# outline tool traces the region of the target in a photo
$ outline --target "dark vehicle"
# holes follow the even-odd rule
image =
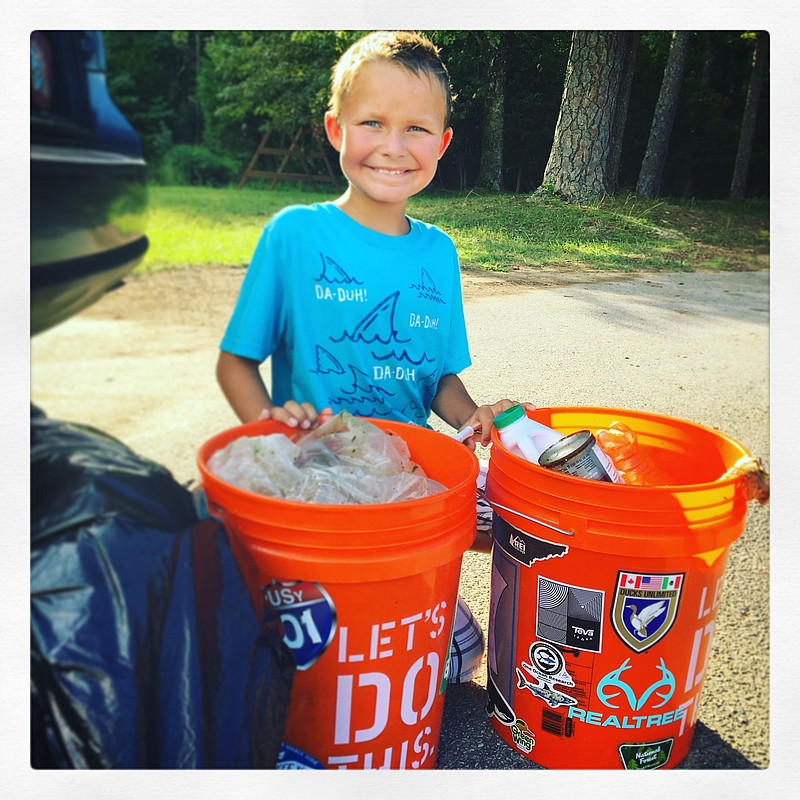
[[[110,99],[105,80],[105,58],[101,33],[94,31],[34,31],[31,35],[31,335],[46,330],[92,304],[136,267],[146,252],[148,242],[144,232],[146,205],[146,166],[137,134]]]

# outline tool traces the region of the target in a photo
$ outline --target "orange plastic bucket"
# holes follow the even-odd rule
[[[446,670],[463,553],[470,547],[476,534],[475,490],[478,466],[475,456],[462,444],[432,430],[395,422],[369,419],[385,431],[401,436],[409,446],[411,457],[432,478],[448,487],[445,492],[421,499],[376,505],[320,505],[270,498],[242,490],[218,479],[207,467],[210,456],[236,438],[281,432],[291,436],[295,431],[274,421],[257,422],[227,430],[208,440],[199,451],[198,463],[209,506],[249,553],[259,571],[264,601],[281,614],[286,640],[297,662],[284,741],[324,768],[353,769],[435,767],[447,677]]]
[[[730,544],[744,531],[747,502],[740,479],[717,479],[748,451],[736,441],[711,429],[677,419],[626,410],[568,407],[536,410],[529,416],[564,433],[608,427],[615,419],[628,424],[670,479],[670,486],[650,487],[621,485],[567,476],[525,461],[505,449],[494,431],[486,493],[495,510],[488,648],[488,712],[494,729],[509,745],[543,767],[578,769],[652,769],[676,766],[690,751]]]

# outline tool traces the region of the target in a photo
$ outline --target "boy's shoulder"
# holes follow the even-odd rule
[[[308,223],[311,219],[318,218],[328,213],[325,203],[314,203],[309,205],[303,204],[296,204],[287,206],[281,209],[270,217],[267,224],[273,227],[278,226],[284,226],[303,225]]]
[[[436,225],[413,217],[409,217],[412,226],[416,227],[421,235],[433,239],[440,238],[448,242],[452,243],[451,237],[443,230]]]

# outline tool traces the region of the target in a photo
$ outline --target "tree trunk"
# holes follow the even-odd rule
[[[692,31],[676,31],[673,37],[655,110],[645,155],[643,159],[637,184],[637,194],[656,199],[660,194],[663,173],[687,58],[690,40],[692,35]]]
[[[744,199],[755,131],[759,101],[768,59],[769,42],[768,33],[760,30],[757,35],[750,79],[732,180],[728,197],[733,200],[739,200]]]
[[[636,53],[641,36],[640,32],[628,32],[620,34],[625,38],[624,57],[618,99],[611,140],[608,167],[608,179],[610,192],[615,193],[619,185],[621,160],[623,140],[633,80]]]
[[[610,174],[610,160],[614,144],[613,140],[628,37],[624,32],[574,31],[567,64],[564,89],[551,152],[544,172],[543,187],[552,186],[552,190],[568,202],[591,202],[613,193],[615,181]]]
[[[720,60],[722,52],[722,46],[719,31],[710,31],[706,33],[706,54],[702,72],[702,84],[709,92],[718,92],[722,91],[720,85]]]
[[[503,31],[495,42],[490,35],[484,35],[488,48],[486,87],[486,94],[484,104],[484,119],[480,162],[476,186],[493,191],[503,191],[503,162],[506,60],[507,33]]]

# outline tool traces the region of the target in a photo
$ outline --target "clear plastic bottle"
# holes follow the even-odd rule
[[[563,438],[563,434],[529,418],[521,405],[515,405],[496,416],[493,421],[504,446],[513,453],[533,463],[538,463],[539,456],[546,448]]]
[[[627,484],[647,486],[667,485],[672,482],[656,465],[650,455],[639,446],[636,433],[628,425],[614,420],[607,429],[598,430],[595,435],[596,441],[611,460],[617,470]]]

